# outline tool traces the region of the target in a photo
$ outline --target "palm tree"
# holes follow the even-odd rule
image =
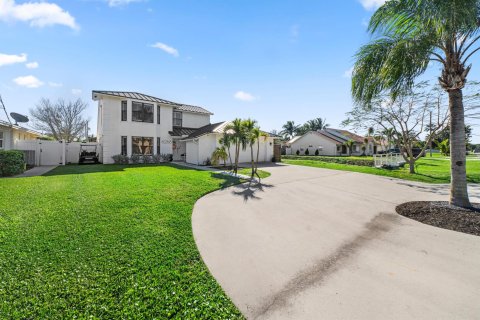
[[[233,138],[232,140],[232,137],[230,133],[224,132],[222,138],[220,138],[219,143],[224,146],[224,147],[227,151],[230,164],[230,167],[233,168],[232,159],[230,150]]]
[[[378,9],[371,18],[368,30],[376,38],[366,45],[362,46],[356,55],[356,61],[352,76],[352,94],[355,102],[367,107],[374,97],[388,91],[394,99],[413,86],[416,78],[425,72],[430,62],[438,62],[442,68],[438,83],[449,95],[451,156],[451,181],[450,204],[462,207],[471,207],[468,195],[466,175],[466,150],[463,97],[462,90],[466,83],[471,66],[467,64],[474,53],[480,50],[475,44],[480,38],[479,32],[480,0],[390,0]]]
[[[221,159],[222,161],[223,159],[224,167],[226,166],[226,162],[228,158],[228,155],[226,151],[224,146],[220,146],[222,147],[217,147],[212,154],[212,157],[211,157],[213,165],[217,166]]]
[[[236,175],[238,172],[238,166],[240,150],[245,150],[247,143],[247,138],[244,127],[244,123],[241,119],[237,118],[225,127],[224,132],[231,134],[231,142],[234,144],[235,148],[234,163],[233,170]]]
[[[354,146],[354,142],[353,140],[349,140],[347,141],[343,144],[347,147],[349,156],[351,156],[353,147]]]
[[[286,137],[289,139],[293,138],[297,133],[300,126],[299,125],[295,125],[295,122],[293,121],[287,121],[282,127],[283,130],[280,131],[280,134],[285,137]]]
[[[323,130],[328,127],[329,127],[329,124],[327,123],[325,117],[324,119],[320,118],[314,118],[316,119],[309,120],[305,125],[307,128],[308,126],[309,131],[318,131]]]
[[[394,128],[385,128],[382,132],[382,133],[385,137],[387,140],[388,145],[387,147],[389,150],[391,146],[394,139],[395,132]]]
[[[253,147],[256,142],[258,137],[256,133],[257,124],[256,120],[248,119],[243,121],[243,125],[247,139],[248,144],[250,148],[251,154],[251,175],[252,179],[255,173],[255,163],[254,156]]]

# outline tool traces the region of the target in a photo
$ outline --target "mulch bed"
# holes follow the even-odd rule
[[[401,204],[396,207],[397,213],[401,215],[432,226],[465,233],[480,236],[480,203],[472,203],[473,209],[468,209],[452,206],[447,202],[437,201],[415,201]]]

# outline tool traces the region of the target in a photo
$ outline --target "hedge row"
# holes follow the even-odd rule
[[[305,156],[287,155],[283,155],[281,159],[302,160],[308,160],[325,162],[351,165],[362,166],[367,166],[371,167],[374,166],[374,161],[371,159],[353,159],[348,157],[320,156]]]
[[[23,173],[25,171],[26,165],[24,159],[24,153],[20,151],[14,150],[0,150],[0,176],[11,176]]]

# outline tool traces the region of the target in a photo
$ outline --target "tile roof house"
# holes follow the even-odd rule
[[[348,155],[349,151],[345,144],[349,140],[355,141],[350,155],[362,155],[363,153],[362,147],[365,143],[366,138],[368,141],[365,151],[366,155],[371,155],[376,153],[381,146],[371,137],[363,137],[349,131],[340,129],[327,128],[319,131],[310,131],[303,135],[294,137],[289,141],[287,143],[287,154],[295,155],[297,152],[301,155],[305,155],[307,149],[309,155],[314,155],[317,150],[319,155],[332,156]]]
[[[112,156],[122,154],[129,156],[136,154],[150,155],[155,154],[173,154],[173,161],[183,161],[194,164],[205,164],[211,156],[216,147],[220,145],[219,141],[228,122],[211,123],[210,118],[213,113],[202,107],[178,103],[144,94],[134,92],[93,90],[92,99],[98,102],[97,139],[100,149],[100,160],[104,163],[113,163]],[[273,137],[269,137],[261,142],[260,161],[270,161],[273,155]],[[241,151],[240,161],[250,161],[250,150]]]

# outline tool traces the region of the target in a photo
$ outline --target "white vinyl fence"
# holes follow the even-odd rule
[[[381,167],[385,166],[396,167],[400,166],[401,163],[404,162],[403,158],[400,154],[396,153],[397,154],[386,154],[374,155],[374,163],[375,167]]]
[[[75,164],[79,162],[80,146],[83,145],[96,145],[96,143],[81,143],[77,142],[65,143],[61,141],[31,140],[19,140],[15,142],[14,150],[26,150],[34,152],[35,162],[35,166],[56,165]]]

